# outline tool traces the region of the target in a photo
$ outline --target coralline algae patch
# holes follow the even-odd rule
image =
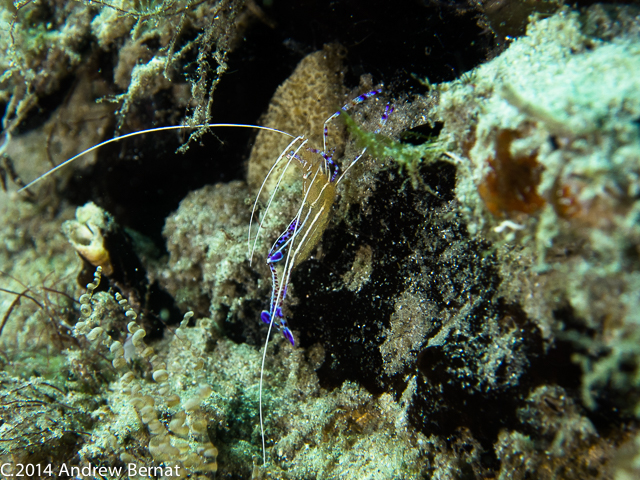
[[[443,135],[451,149],[469,161],[468,168],[462,165],[458,194],[463,204],[476,211],[471,217],[471,226],[480,230],[487,222],[492,226],[506,218],[526,223],[530,216],[550,208],[559,217],[602,228],[613,227],[614,217],[629,213],[631,204],[639,190],[640,138],[636,121],[640,113],[640,80],[636,74],[640,66],[640,48],[635,31],[608,41],[585,34],[577,12],[565,11],[552,17],[531,22],[526,35],[516,40],[503,54],[451,83],[439,86],[442,93],[438,113],[445,124]],[[492,214],[489,221],[481,212],[481,205]]]
[[[444,125],[440,137],[457,169],[456,196],[471,235],[493,241],[499,274],[503,280],[497,291],[505,299],[521,306],[525,315],[535,323],[547,345],[565,346],[573,350],[570,361],[582,369],[579,397],[583,405],[599,415],[637,415],[640,386],[636,376],[640,360],[639,271],[640,215],[640,77],[640,29],[636,10],[593,6],[579,14],[565,9],[548,18],[533,18],[524,37],[516,39],[501,55],[450,83],[437,86],[441,96],[436,115]],[[530,449],[511,433],[511,448]],[[583,439],[593,435],[577,425]],[[626,462],[619,461],[616,468],[625,469]],[[506,458],[495,445],[503,463]],[[516,414],[523,423],[523,411]]]
[[[524,37],[515,40],[504,53],[451,83],[439,86],[441,97],[437,112],[444,125],[441,137],[458,167],[457,197],[472,234],[479,232],[500,244],[518,239],[515,244],[526,248],[537,272],[548,271],[545,281],[549,285],[533,290],[566,300],[574,313],[594,327],[612,315],[623,319],[622,324],[631,325],[638,321],[636,296],[638,247],[640,236],[638,195],[640,191],[640,134],[637,120],[640,116],[640,60],[639,26],[632,11],[621,10],[616,20],[600,7],[594,7],[582,14],[565,10],[549,18],[532,20]],[[537,307],[528,304],[527,310],[538,318],[544,331],[549,331],[549,325]]]

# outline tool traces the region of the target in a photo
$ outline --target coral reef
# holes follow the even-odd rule
[[[563,11],[548,19],[531,23],[527,36],[515,42],[505,53],[457,82],[441,87],[440,117],[445,123],[442,135],[458,154],[455,160],[462,160],[457,191],[471,231],[484,231],[484,236],[498,243],[508,241],[508,247],[498,250],[503,277],[511,279],[504,291],[521,306],[547,338],[556,329],[556,335],[582,343],[578,355],[584,370],[582,400],[593,409],[598,390],[626,362],[632,362],[638,332],[637,303],[637,247],[639,238],[636,195],[640,153],[637,120],[639,111],[637,79],[631,72],[640,66],[637,52],[638,24],[632,20],[625,31],[610,41],[600,40],[597,30],[588,34],[583,31],[601,21],[600,31],[607,27],[600,7],[589,10],[581,23],[576,12]],[[583,328],[596,330],[599,334],[587,338],[578,332]],[[635,389],[630,377],[619,384]],[[631,403],[622,408],[633,408],[635,395],[626,397]],[[498,228],[504,224],[513,228],[507,232]],[[536,63],[525,60],[535,55]],[[522,264],[526,257],[532,264]]]
[[[181,86],[171,81],[175,74],[174,67],[197,53],[197,78],[192,81],[191,95],[194,101],[191,123],[204,123],[209,119],[213,92],[219,76],[226,70],[226,58],[238,29],[234,21],[241,4],[227,1],[215,2],[174,1],[146,2],[124,0],[114,2],[102,1],[91,4],[79,2],[5,2],[2,7],[2,35],[0,42],[3,48],[0,98],[7,104],[3,122],[3,137],[2,152],[8,146],[11,136],[35,106],[46,100],[53,106],[60,100],[53,98],[72,74],[82,71],[85,81],[95,81],[96,77],[108,85],[102,100],[118,103],[118,130],[123,127],[130,110],[142,99],[151,99],[161,91],[174,89],[175,99],[183,98]],[[113,64],[113,78],[105,77],[98,66],[97,76],[88,65],[97,63],[99,56],[111,53],[115,44],[120,46]],[[216,73],[204,60],[212,52],[217,59]],[[98,49],[87,49],[87,43],[96,41]]]
[[[169,252],[169,263],[159,274],[160,281],[172,294],[183,308],[191,308],[220,322],[230,337],[236,339],[235,334],[246,337],[248,333],[242,333],[243,327],[237,324],[237,318],[246,319],[245,325],[255,336],[257,327],[253,321],[256,307],[255,303],[260,297],[256,297],[257,279],[247,262],[247,224],[250,214],[248,201],[251,197],[243,182],[235,181],[226,184],[217,184],[192,192],[182,201],[178,210],[167,219],[164,230]],[[259,293],[266,294],[263,288]]]
[[[291,140],[274,132],[259,132],[253,145],[245,145],[247,175],[202,187],[174,186],[187,192],[149,240],[144,222],[130,222],[126,203],[111,202],[99,186],[88,187],[92,203],[71,204],[80,183],[68,173],[26,194],[0,193],[0,464],[33,464],[45,472],[33,478],[74,478],[84,469],[103,468],[102,478],[224,478],[343,479],[504,478],[636,479],[640,439],[639,197],[640,159],[640,26],[637,6],[592,5],[576,11],[556,3],[500,2],[436,2],[439,11],[484,12],[478,23],[493,30],[498,48],[480,64],[447,83],[424,80],[413,90],[396,85],[358,104],[331,122],[327,136],[343,169],[367,146],[367,153],[339,183],[321,243],[294,269],[283,309],[297,345],[277,334],[266,348],[260,312],[269,306],[270,274],[265,255],[300,207],[304,170],[292,165],[270,201],[277,179],[268,181],[253,217],[251,207],[268,170]],[[68,156],[115,129],[141,128],[158,121],[208,122],[216,105],[212,94],[248,15],[270,21],[257,5],[231,2],[124,2],[54,5],[50,32],[0,37],[6,47],[4,154],[5,189],[45,168],[52,153]],[[358,88],[347,88],[349,46],[330,45],[305,55],[273,95],[263,125],[306,136],[314,148],[322,147],[324,120],[353,97],[377,87],[371,75],[360,75]],[[154,156],[159,145],[178,145],[177,135],[93,155],[71,169],[78,173],[90,166],[118,172],[121,190],[149,192],[127,166]],[[32,41],[64,44],[67,68],[79,80],[67,99],[32,124],[34,100],[61,89],[60,72],[41,76],[55,50],[37,50]],[[17,28],[43,14],[40,2],[4,6],[2,21]],[[109,51],[114,67],[92,86],[92,68]],[[69,28],[94,44],[88,51],[60,39]],[[193,164],[173,159],[174,184]],[[260,402],[264,415],[266,463],[261,458]],[[381,118],[388,101],[395,109],[379,133]],[[248,242],[261,229],[252,259]],[[93,101],[98,97],[117,101],[117,108]],[[93,127],[74,125],[95,114]],[[175,74],[178,65],[187,67],[185,78]],[[100,157],[115,159],[105,167]]]

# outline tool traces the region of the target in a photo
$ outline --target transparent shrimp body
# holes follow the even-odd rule
[[[335,200],[337,183],[335,176],[337,168],[329,156],[311,148],[300,151],[290,151],[286,157],[290,160],[295,160],[303,171],[303,201],[294,218],[273,245],[267,256],[267,264],[270,268],[272,280],[272,292],[269,310],[261,313],[261,320],[268,324],[275,323],[292,345],[296,343],[283,315],[282,308],[291,274],[294,268],[309,257],[319,242],[329,222],[333,204]],[[313,156],[317,157],[315,164],[309,161]],[[322,161],[317,161],[318,156]]]
[[[291,344],[296,344],[283,313],[283,306],[292,272],[294,268],[309,257],[318,244],[330,221],[332,208],[336,197],[337,186],[351,167],[364,155],[366,148],[341,173],[338,164],[333,161],[333,150],[327,150],[328,129],[327,125],[334,119],[354,106],[375,95],[379,94],[382,90],[375,90],[356,97],[327,119],[324,124],[323,141],[323,150],[310,148],[307,141],[301,137],[294,139],[276,161],[265,178],[258,194],[258,198],[269,178],[284,160],[287,164],[281,169],[278,180],[267,205],[263,221],[290,164],[294,162],[302,172],[303,198],[297,213],[269,250],[267,257],[267,264],[271,272],[272,288],[269,310],[262,311],[261,320],[271,326],[276,325]],[[394,108],[387,104],[381,119],[379,131]],[[261,222],[251,250],[252,257],[263,222]],[[251,217],[256,211],[257,200]],[[249,243],[251,247],[251,237]]]
[[[324,124],[323,141],[323,150],[314,149],[307,146],[308,141],[302,137],[296,137],[280,155],[266,176],[259,190],[252,212],[252,220],[256,211],[258,199],[271,175],[276,171],[280,171],[276,185],[272,192],[252,244],[250,221],[249,236],[250,262],[253,257],[262,226],[273,200],[290,164],[294,161],[302,171],[303,197],[299,207],[294,217],[269,250],[267,257],[267,264],[271,272],[272,280],[272,290],[269,309],[261,312],[261,320],[269,325],[262,356],[259,392],[259,411],[262,442],[263,463],[266,463],[266,448],[262,402],[262,390],[267,348],[271,332],[274,325],[281,330],[286,339],[295,346],[294,337],[287,324],[283,311],[283,305],[293,269],[303,261],[309,257],[319,242],[330,221],[332,209],[336,196],[337,186],[351,168],[366,153],[366,147],[341,173],[338,164],[333,161],[333,150],[327,151],[328,123],[352,107],[375,95],[379,94],[382,90],[375,90],[356,97],[327,119]],[[377,134],[393,111],[393,107],[387,104],[381,118]],[[283,169],[280,162],[286,162]]]

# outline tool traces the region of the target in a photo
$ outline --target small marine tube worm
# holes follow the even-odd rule
[[[90,202],[76,210],[76,219],[67,221],[63,223],[62,228],[64,234],[80,256],[94,267],[102,266],[103,275],[110,276],[113,274],[113,267],[111,258],[105,242],[105,234],[112,229],[114,223],[112,217],[97,206],[94,203]]]
[[[152,312],[169,312],[168,319],[177,319],[179,313],[171,296],[155,283],[149,283],[145,266],[138,254],[139,249],[136,245],[136,239],[120,226],[110,214],[92,202],[90,202],[76,209],[76,219],[63,222],[62,231],[84,262],[84,267],[78,276],[78,283],[85,284],[90,273],[100,266],[105,277],[106,288],[113,288],[129,299],[133,308],[145,314],[140,320],[148,335],[158,336],[167,320]],[[134,314],[132,309],[127,315]]]

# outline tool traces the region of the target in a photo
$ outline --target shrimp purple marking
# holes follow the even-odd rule
[[[324,122],[323,143],[323,150],[326,151],[326,141],[328,137],[328,129],[327,125],[330,121],[338,116],[343,112],[345,112],[369,98],[370,98],[381,93],[383,89],[377,89],[361,95],[353,99],[342,107],[341,109],[332,115]],[[386,123],[386,118],[384,120]]]
[[[261,312],[261,320],[267,324],[271,324],[273,318],[277,323],[276,324],[293,346],[294,344],[294,339],[292,334],[286,323],[282,311],[282,304],[286,295],[286,287],[283,292],[278,304],[276,304],[277,300],[275,293],[279,291],[279,284],[277,271],[274,264],[278,262],[284,258],[283,250],[295,233],[298,225],[298,220],[296,217],[281,235],[271,248],[267,257],[267,263],[270,269],[272,278],[272,291],[269,311],[265,310]],[[275,317],[270,312],[275,312]]]

